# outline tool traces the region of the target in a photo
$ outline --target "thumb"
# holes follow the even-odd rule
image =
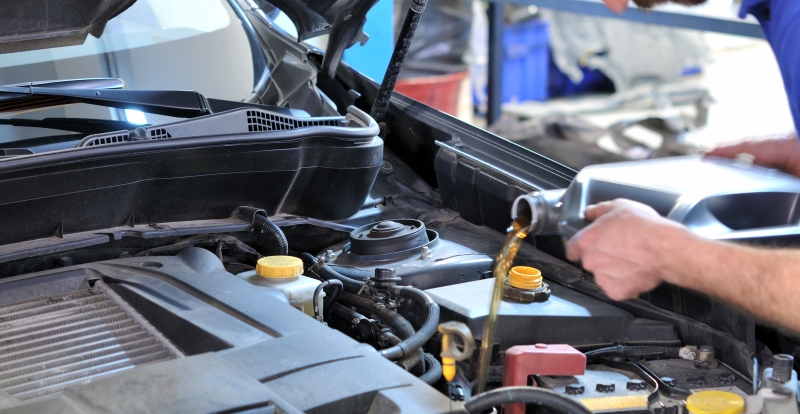
[[[590,205],[585,208],[584,214],[586,219],[590,221],[595,221],[600,217],[608,213],[615,208],[614,203],[609,201],[610,202],[602,202],[594,205]]]

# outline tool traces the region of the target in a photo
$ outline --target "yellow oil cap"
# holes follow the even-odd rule
[[[291,256],[268,256],[262,258],[257,261],[256,274],[262,277],[277,279],[285,279],[297,277],[303,273],[303,263],[301,259]]]
[[[515,288],[527,290],[532,290],[540,288],[542,285],[542,276],[540,271],[535,268],[523,266],[514,266],[508,273],[508,284]]]
[[[686,406],[689,411],[694,414],[740,414],[744,411],[745,401],[741,396],[730,392],[715,390],[699,391],[691,395],[686,399]]]

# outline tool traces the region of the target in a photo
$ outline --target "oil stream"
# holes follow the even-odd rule
[[[495,261],[493,273],[495,278],[491,299],[489,314],[484,326],[479,357],[477,392],[475,395],[485,392],[485,390],[498,316],[499,308],[502,297],[502,288],[507,278],[518,250],[522,242],[527,235],[526,231],[531,227],[531,223],[525,223],[516,217],[512,223],[501,250]]]

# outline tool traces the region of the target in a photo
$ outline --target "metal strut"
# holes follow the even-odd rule
[[[419,22],[427,3],[427,0],[413,0],[407,13],[397,41],[394,48],[390,61],[370,113],[370,115],[376,122],[380,122],[387,112],[392,94],[402,68]]]

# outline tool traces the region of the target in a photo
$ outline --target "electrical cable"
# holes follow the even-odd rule
[[[592,414],[589,410],[579,402],[568,398],[549,390],[535,387],[519,386],[512,387],[504,387],[485,392],[475,396],[464,404],[466,411],[471,414],[477,414],[498,406],[505,404],[520,403],[535,404],[544,406],[555,410],[565,414]]]
[[[585,352],[585,357],[589,360],[600,357],[617,357],[621,358],[628,357],[656,357],[661,356],[671,358],[679,358],[679,348],[673,347],[647,346],[625,346],[619,345],[614,347],[607,347]]]
[[[288,242],[282,230],[265,216],[261,214],[256,214],[253,218],[253,225],[256,230],[268,236],[272,240],[273,252],[270,254],[279,255],[288,255]]]

